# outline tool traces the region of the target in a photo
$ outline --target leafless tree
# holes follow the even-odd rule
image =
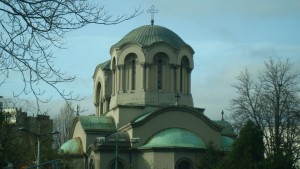
[[[233,86],[237,89],[238,96],[231,101],[231,107],[233,111],[233,117],[238,125],[242,125],[246,120],[250,119],[256,122],[264,132],[264,136],[266,155],[271,156],[290,155],[290,159],[294,165],[296,161],[300,158],[299,150],[300,138],[300,83],[300,72],[293,70],[293,64],[288,61],[290,60],[276,59],[269,58],[271,59],[265,63],[264,70],[260,71],[257,78],[251,76],[247,70],[241,73],[237,78],[238,82]]]
[[[74,120],[80,109],[78,108],[77,110],[78,112],[75,112],[73,107],[72,104],[73,103],[67,103],[60,109],[60,113],[54,118],[54,129],[60,132],[56,137],[55,140],[55,144],[54,146],[59,148],[62,144],[69,140],[72,136],[71,135],[72,133],[71,128]]]
[[[76,99],[71,91],[66,91],[58,87],[59,83],[72,82],[75,77],[68,75],[55,66],[55,58],[51,50],[54,47],[59,48],[63,48],[64,42],[64,38],[66,33],[83,27],[89,24],[101,24],[105,25],[116,24],[132,18],[136,16],[140,13],[140,9],[135,9],[131,15],[126,14],[114,16],[104,9],[104,6],[97,5],[88,0],[0,0],[0,79],[0,87],[10,75],[13,72],[20,72],[24,86],[22,91],[13,94],[17,96],[21,94],[33,94],[39,108],[39,103],[49,101],[49,98],[45,99],[41,96],[48,92],[42,86],[46,84],[54,89],[61,97],[67,101]]]

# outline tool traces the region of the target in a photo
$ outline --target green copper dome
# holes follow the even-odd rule
[[[83,129],[86,130],[115,130],[115,126],[114,119],[112,117],[100,116],[80,116],[78,117]]]
[[[235,141],[233,138],[225,136],[221,136],[221,146],[224,152],[225,151],[231,151],[233,145]]]
[[[154,135],[142,148],[163,147],[179,147],[198,148],[206,148],[206,146],[204,142],[200,137],[193,133],[185,129],[177,128],[170,128],[161,131]]]
[[[222,128],[221,134],[224,135],[230,136],[234,136],[236,135],[234,131],[234,129],[231,124],[227,121],[223,120],[217,120],[219,121],[214,121],[215,125],[216,124]]]
[[[74,138],[66,142],[59,148],[58,153],[62,155],[71,155],[82,154],[83,152],[83,147],[81,139],[79,137],[75,137],[77,138]]]
[[[177,34],[170,30],[164,27],[156,25],[146,25],[135,29],[130,32],[119,41],[119,42],[111,47],[120,48],[124,45],[129,44],[137,44],[143,46],[141,47],[149,46],[155,43],[160,42],[164,42],[175,48],[179,48],[183,46],[187,45]]]

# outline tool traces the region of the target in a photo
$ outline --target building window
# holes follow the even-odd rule
[[[163,63],[162,59],[158,59],[158,64],[157,79],[157,86],[158,90],[162,90],[162,86],[163,72]]]
[[[178,160],[176,164],[176,169],[192,169],[192,162],[191,164],[190,160],[186,159],[180,159],[182,160]]]
[[[164,53],[160,52],[155,55],[153,59],[153,69],[152,69],[154,73],[151,75],[154,80],[155,81],[151,82],[153,86],[152,85],[153,89],[157,89],[158,91],[167,90],[168,90],[169,80],[170,80],[168,76],[170,72],[169,61],[168,56]]]
[[[136,88],[136,80],[137,82],[136,76],[136,72],[137,56],[134,54],[132,53],[127,56],[126,55],[125,64],[125,79],[124,77],[125,83],[125,89],[128,91],[137,89]]]
[[[131,63],[132,64],[131,67],[132,67],[131,70],[132,68],[131,75],[132,77],[131,82],[132,86],[131,84],[131,90],[135,90],[136,76],[136,65],[135,60],[132,60]]]
[[[123,162],[119,159],[117,161],[117,169],[125,169],[125,166]],[[110,169],[116,169],[116,160],[113,160],[110,165]]]
[[[103,114],[103,109],[102,94],[103,96],[102,91],[103,93],[102,89],[101,84],[102,83],[98,82],[96,90],[96,100],[95,98],[97,109],[96,111],[98,116],[102,114]]]
[[[180,92],[184,93],[188,93],[189,89],[189,62],[187,58],[185,57],[184,56],[181,62],[180,71]]]

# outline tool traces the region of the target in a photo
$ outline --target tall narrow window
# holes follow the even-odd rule
[[[189,62],[187,58],[188,57],[183,57],[181,61],[180,72],[180,84],[179,89],[180,87],[180,92],[184,93],[188,93],[189,83],[189,76],[188,72]]]
[[[136,64],[138,63],[137,60],[137,56],[134,54],[132,53],[127,56],[126,55],[125,62],[125,67],[124,71],[125,77],[124,76],[125,85],[125,89],[126,91],[135,90],[136,88],[136,83],[137,85],[136,79],[137,81],[136,72]]]
[[[162,90],[162,87],[163,83],[162,85],[163,75],[163,63],[162,59],[158,59],[158,66],[157,71],[158,69],[157,74],[157,86],[158,90]]]
[[[136,64],[134,59],[133,58],[131,65],[132,63],[131,68],[132,69],[131,76],[131,90],[135,90],[135,89],[136,85],[135,87],[136,83],[135,85],[136,81]]]

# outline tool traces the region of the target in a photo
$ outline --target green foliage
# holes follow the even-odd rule
[[[248,121],[245,126],[241,129],[240,134],[233,146],[232,152],[229,155],[221,164],[219,167],[219,169],[257,169],[263,168],[264,153],[263,134],[259,127],[255,125],[253,121]]]
[[[214,146],[213,142],[209,142],[209,144],[207,146],[207,150],[205,154],[201,159],[197,165],[198,167],[198,169],[216,169],[220,162],[223,157],[223,153],[219,151],[215,145]]]

